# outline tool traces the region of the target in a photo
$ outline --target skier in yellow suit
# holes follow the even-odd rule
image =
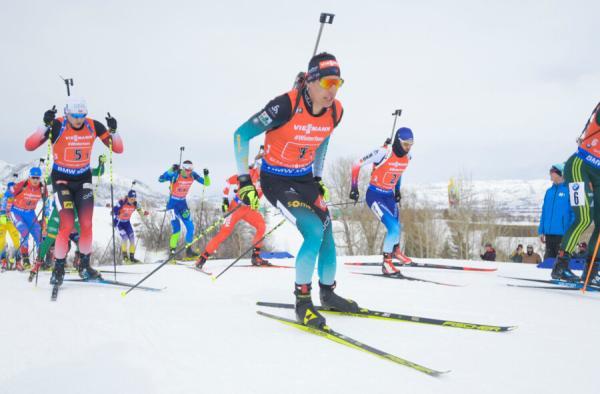
[[[6,213],[0,212],[0,251],[3,251],[6,245],[6,233],[8,232],[14,247],[17,252],[20,245],[20,234],[12,222],[9,218],[8,213],[12,204],[12,198],[7,201]],[[7,269],[6,264],[6,260],[2,260],[2,268],[3,270]],[[13,186],[15,182],[8,182],[7,189]],[[3,194],[0,194],[0,200],[3,196]]]

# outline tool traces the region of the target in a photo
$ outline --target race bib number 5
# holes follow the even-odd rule
[[[584,182],[573,182],[569,184],[570,206],[575,207],[585,206],[586,203],[585,186]]]

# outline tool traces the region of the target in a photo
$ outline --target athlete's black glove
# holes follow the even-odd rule
[[[173,164],[171,168],[171,172],[175,173],[179,172],[180,168],[179,164]]]
[[[395,198],[396,203],[400,203],[402,197],[401,194],[400,190],[395,190],[394,198]]]
[[[117,128],[117,120],[110,115],[110,113],[107,113],[108,116],[105,118],[107,123],[107,126],[110,132],[111,133],[115,133]]]
[[[226,197],[224,197],[223,200],[221,208],[222,208],[222,212],[225,213],[229,210],[229,199]]]
[[[352,187],[349,197],[350,199],[356,201],[354,202],[358,202],[359,197],[359,193],[358,188],[354,187]]]
[[[205,168],[204,170],[203,168],[203,172],[204,176],[208,176],[209,174],[209,170]]]
[[[55,116],[57,112],[55,105],[54,107],[53,105],[52,109],[48,110],[44,113],[43,119],[44,123],[47,127],[51,127],[54,120],[55,120]]]

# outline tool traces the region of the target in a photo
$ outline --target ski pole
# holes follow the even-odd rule
[[[598,236],[594,250],[587,272],[586,277],[583,288],[582,289],[582,293],[585,293],[591,273],[593,265],[596,264],[595,261],[600,244],[600,236]]]
[[[113,175],[113,152],[112,135],[109,142],[109,170],[111,201],[110,215],[111,221],[111,225],[112,223],[113,214],[114,200]],[[115,227],[113,224],[112,229],[112,234],[113,256],[113,261],[114,275],[115,281],[117,280],[116,261],[116,248],[115,231]],[[110,113],[107,113],[109,118],[111,118]]]
[[[121,295],[124,297],[130,292],[137,287],[156,272],[175,258],[175,256],[183,251],[188,246],[194,244],[202,238],[225,222],[226,218],[232,214],[243,205],[239,205],[233,209],[225,214],[215,221],[209,226],[196,236],[189,245],[183,245],[178,248],[167,258],[157,267],[131,287],[127,290],[122,292]]]
[[[270,230],[258,241],[245,251],[237,258],[217,275],[210,276],[213,282],[217,279],[227,271],[247,254],[255,248],[259,244],[268,236],[274,232],[274,231],[285,223],[286,219],[284,218],[274,227]]]
[[[159,242],[162,242],[162,238],[164,222],[165,222],[166,214],[168,210],[165,210],[161,224],[159,234]],[[181,167],[182,157],[183,151],[185,150],[185,146],[182,146],[178,149],[180,150],[179,161],[179,165],[177,166]],[[174,182],[172,181],[171,180],[171,185],[170,189],[171,189]]]
[[[101,262],[103,261],[107,251],[108,251],[109,247],[112,242],[114,235],[113,235],[107,244],[102,255],[101,256],[99,263],[103,263]]]
[[[315,46],[313,53],[313,56],[315,56],[317,52],[321,37],[324,27],[325,24],[332,24],[334,19],[335,14],[327,13],[321,13],[319,18],[320,26]]]
[[[357,203],[361,203],[365,202],[365,200],[362,200],[358,201],[352,201],[336,203],[326,204],[328,207],[332,207],[350,205],[356,205]]]

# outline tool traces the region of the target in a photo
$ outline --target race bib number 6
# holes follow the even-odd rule
[[[584,182],[573,182],[569,184],[570,206],[575,207],[585,206],[586,203],[585,186]]]

